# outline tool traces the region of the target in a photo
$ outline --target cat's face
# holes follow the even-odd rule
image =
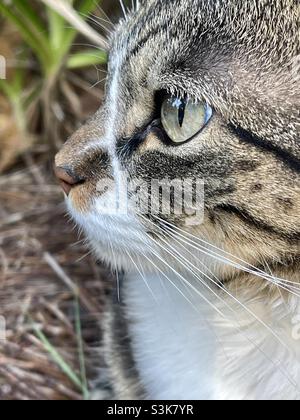
[[[117,27],[112,39],[105,104],[91,120],[74,134],[56,158],[59,176],[74,186],[66,185],[69,209],[77,223],[84,229],[92,244],[104,258],[113,264],[117,261],[121,266],[136,254],[143,255],[148,254],[152,239],[173,243],[174,226],[253,262],[262,259],[290,257],[299,252],[300,170],[300,86],[295,67],[295,60],[300,51],[299,33],[300,23],[299,5],[295,1],[235,0],[151,0],[144,4]],[[195,197],[186,207],[187,212],[169,213],[161,209],[153,215],[147,201],[155,188],[143,189],[142,200],[149,213],[131,208],[127,214],[109,210],[118,194],[119,202],[127,201],[125,189],[118,189],[128,177],[149,186],[153,180],[162,181],[166,179],[191,183],[195,186],[204,182],[204,217],[191,218],[191,210],[196,207]]]

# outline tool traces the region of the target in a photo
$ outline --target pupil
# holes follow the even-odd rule
[[[185,101],[181,101],[179,106],[178,109],[178,121],[181,128],[182,128],[184,120],[185,115],[186,103]]]

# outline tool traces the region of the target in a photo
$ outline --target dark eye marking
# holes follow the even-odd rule
[[[149,134],[160,126],[160,120],[156,119],[150,123],[146,124],[135,132],[132,136],[120,138],[117,142],[117,152],[120,158],[129,158],[138,148],[145,140]]]

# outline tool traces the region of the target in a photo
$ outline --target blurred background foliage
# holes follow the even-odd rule
[[[0,0],[0,64],[6,62],[6,79],[1,79],[3,71],[0,67],[0,318],[6,323],[6,340],[0,340],[0,400],[87,400],[102,360],[98,350],[100,337],[99,322],[103,308],[103,297],[107,288],[114,284],[112,276],[94,258],[66,216],[62,193],[52,174],[53,156],[67,138],[101,105],[106,77],[107,44],[106,39],[122,12],[119,0]]]
[[[77,126],[98,107],[101,101],[107,56],[107,46],[106,37],[112,29],[113,24],[120,12],[120,6],[118,0],[0,0],[0,54],[6,58],[6,80],[0,80],[0,172],[9,169],[22,154],[41,141],[50,148],[58,148]]]

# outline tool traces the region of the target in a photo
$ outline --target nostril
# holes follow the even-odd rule
[[[54,171],[55,175],[59,181],[63,190],[66,194],[67,195],[69,195],[73,187],[79,184],[80,184],[84,183],[84,179],[77,176],[71,168],[67,167],[60,167],[54,166]]]

